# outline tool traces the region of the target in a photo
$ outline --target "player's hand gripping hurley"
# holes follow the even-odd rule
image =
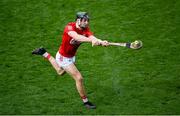
[[[114,46],[126,47],[129,48],[134,49],[138,49],[142,48],[143,44],[142,41],[138,40],[135,41],[130,43],[121,43],[109,42],[109,45]]]

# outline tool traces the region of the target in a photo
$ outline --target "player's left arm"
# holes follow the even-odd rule
[[[94,40],[94,42],[98,41],[99,43],[99,45],[104,46],[108,46],[109,44],[109,42],[105,40],[102,40],[97,38],[93,35],[90,35],[88,38],[92,40],[92,44]]]

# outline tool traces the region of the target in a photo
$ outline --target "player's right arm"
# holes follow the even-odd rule
[[[100,45],[101,40],[99,39],[91,39],[82,35],[81,35],[74,31],[70,31],[69,30],[68,35],[77,41],[82,42],[88,42],[93,44],[91,45]]]

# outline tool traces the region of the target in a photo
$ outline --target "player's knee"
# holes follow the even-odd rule
[[[57,74],[61,76],[64,75],[65,71],[58,72],[57,70]]]
[[[61,76],[66,72],[62,69],[60,67],[57,71],[57,74]]]
[[[76,80],[76,81],[81,82],[83,82],[83,78],[82,77],[78,77]]]
[[[80,73],[76,73],[75,76],[75,80],[81,82],[83,81],[83,78],[81,74]]]

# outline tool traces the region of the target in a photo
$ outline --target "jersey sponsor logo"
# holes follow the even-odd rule
[[[74,40],[76,39],[71,39],[70,42],[71,45],[80,45],[81,42]]]

